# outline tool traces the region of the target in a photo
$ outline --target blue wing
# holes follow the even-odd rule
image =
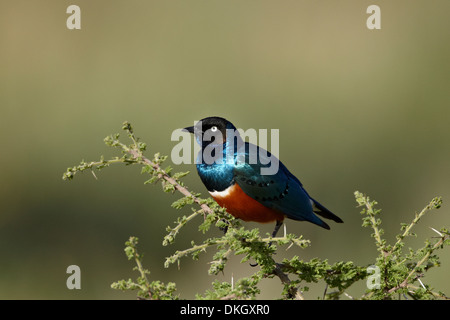
[[[245,143],[236,153],[236,161],[234,169],[234,180],[247,195],[258,201],[265,206],[276,210],[283,213],[290,219],[311,222],[327,229],[330,229],[328,225],[314,214],[316,213],[339,222],[343,222],[339,218],[330,212],[310,197],[303,187],[300,181],[274,156],[265,150],[249,143]],[[265,175],[261,174],[261,169],[267,169],[272,165],[273,167],[273,161],[278,161],[278,169],[276,173]]]

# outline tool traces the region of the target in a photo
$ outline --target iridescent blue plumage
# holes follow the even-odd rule
[[[265,206],[282,212],[290,219],[303,221],[304,220],[314,223],[325,228],[329,229],[329,226],[315,215],[313,209],[313,201],[303,187],[300,181],[293,175],[289,171],[279,159],[279,168],[276,174],[270,175],[260,175],[261,168],[265,166],[259,161],[255,164],[251,164],[247,162],[235,166],[234,171],[234,176],[236,181],[245,193]],[[272,157],[270,161],[275,161],[274,156],[267,153]]]
[[[230,213],[247,221],[254,221],[265,222],[271,219],[266,216],[273,214],[273,220],[277,220],[277,226],[274,235],[278,229],[284,216],[293,220],[308,221],[327,229],[330,227],[315,214],[339,222],[343,221],[309,196],[298,179],[288,170],[284,164],[266,150],[242,140],[233,124],[223,118],[211,117],[202,120],[193,127],[186,128],[187,131],[194,133],[202,148],[197,159],[197,170],[202,181],[211,194],[221,195],[214,199],[229,209]],[[248,210],[236,209],[239,205],[233,202],[233,195],[219,194],[222,192],[233,189],[238,186],[246,196],[235,196],[237,201],[248,203]],[[275,164],[278,170],[270,174],[262,174],[262,169],[267,169]],[[260,210],[264,218],[259,219],[257,212],[250,211]],[[245,220],[246,215],[252,216]]]

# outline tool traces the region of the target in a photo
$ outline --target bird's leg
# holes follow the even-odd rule
[[[279,230],[283,223],[283,221],[281,220],[277,220],[276,223],[274,230],[272,233],[272,238],[275,238],[277,233]],[[257,263],[253,264],[251,263],[250,262],[250,266],[255,267],[259,264]],[[268,245],[270,247],[272,243],[273,242],[269,242]]]
[[[283,221],[281,220],[277,220],[276,223],[274,230],[272,233],[272,238],[274,238],[279,230],[283,223]]]
[[[277,233],[282,225],[283,223],[283,221],[281,220],[277,220],[276,223],[274,230],[272,233],[272,238],[275,238]],[[268,244],[269,248],[271,246],[272,242],[269,242]]]

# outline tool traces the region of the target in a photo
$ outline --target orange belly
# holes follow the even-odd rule
[[[262,223],[266,223],[276,221],[284,221],[284,214],[275,210],[269,208],[250,197],[240,188],[238,184],[234,184],[225,192],[211,192],[211,195],[220,206],[226,208],[228,213],[244,221],[252,221]]]

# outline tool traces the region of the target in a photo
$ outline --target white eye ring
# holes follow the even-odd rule
[[[212,126],[211,129],[212,132],[215,132],[219,129],[215,126]]]

